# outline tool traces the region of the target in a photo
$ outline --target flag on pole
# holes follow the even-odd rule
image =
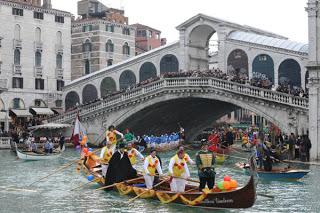
[[[74,128],[73,131],[72,137],[73,143],[75,147],[81,144],[79,143],[82,141],[84,136],[86,137],[86,133],[85,129],[81,123],[79,119],[79,115],[77,115]]]

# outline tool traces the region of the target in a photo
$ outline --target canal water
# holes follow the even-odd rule
[[[62,157],[58,159],[50,161],[42,161],[28,162],[16,159],[16,157],[11,151],[0,151],[0,212],[7,213],[26,213],[49,212],[59,213],[64,212],[68,213],[79,212],[157,212],[161,213],[174,212],[183,212],[187,213],[196,212],[210,212],[207,210],[202,210],[174,204],[162,204],[156,201],[138,199],[132,203],[128,203],[129,196],[121,196],[115,192],[93,191],[99,186],[94,184],[85,187],[77,191],[68,191],[71,189],[87,182],[86,177],[77,174],[75,165],[30,187],[28,185],[68,162],[75,159],[79,156],[75,150],[70,149],[65,151]],[[271,182],[259,182],[257,192],[275,196],[274,199],[258,196],[255,204],[252,208],[229,211],[225,210],[213,211],[217,212],[320,212],[320,186],[319,182],[320,172],[320,167],[313,166],[307,167],[300,165],[293,165],[301,168],[310,169],[311,173],[298,182],[273,181]],[[216,181],[222,180],[224,175],[228,175],[237,180],[240,185],[244,185],[249,178],[243,172],[235,168],[234,163],[240,160],[237,158],[229,158],[223,165],[217,166],[216,170],[217,174]],[[162,157],[164,167],[168,166],[168,161],[173,152],[159,155]],[[192,177],[196,179],[196,171],[195,167],[191,167],[192,173]],[[237,153],[237,157],[246,157],[245,153],[241,154]],[[194,158],[195,152],[190,150],[189,154]]]

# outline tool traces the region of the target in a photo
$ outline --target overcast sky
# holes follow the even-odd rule
[[[166,37],[169,42],[178,40],[178,32],[175,27],[198,13],[202,13],[214,17],[245,25],[251,26],[276,33],[287,37],[291,40],[307,43],[308,39],[307,13],[305,11],[307,0],[183,0],[101,0],[101,2],[108,6],[117,8],[124,7],[125,11],[125,15],[129,17],[129,24],[139,23],[153,27],[162,31],[162,37]],[[77,14],[77,0],[51,0],[54,8],[68,11]]]

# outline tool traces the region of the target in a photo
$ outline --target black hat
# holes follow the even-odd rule
[[[155,151],[157,150],[153,147],[150,149],[150,154]]]
[[[120,150],[122,148],[125,148],[125,144],[124,143],[120,143],[119,146]]]

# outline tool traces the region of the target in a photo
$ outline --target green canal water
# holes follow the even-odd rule
[[[42,161],[28,162],[16,159],[16,156],[11,151],[0,151],[0,213],[15,213],[60,212],[128,212],[159,212],[163,213],[170,212],[211,212],[208,210],[203,210],[172,204],[167,204],[163,205],[156,201],[138,199],[132,203],[128,203],[129,196],[122,196],[114,192],[94,191],[98,186],[93,184],[81,189],[77,191],[68,191],[71,189],[87,182],[85,177],[77,174],[75,165],[31,187],[26,186],[56,169],[60,166],[78,157],[78,153],[74,149],[70,149],[65,152],[61,158],[50,161]],[[275,200],[258,196],[255,204],[252,208],[227,211],[221,210],[212,212],[314,212],[320,212],[320,186],[319,182],[320,174],[320,167],[313,166],[307,167],[299,165],[293,165],[306,169],[311,169],[311,173],[300,181],[296,182],[273,181],[271,182],[259,182],[257,192],[275,196]],[[224,175],[229,175],[238,181],[240,185],[244,185],[249,178],[243,172],[235,168],[234,163],[240,160],[233,158],[229,158],[224,165],[217,166],[216,170],[217,174],[216,181],[222,180]],[[168,165],[168,161],[172,153],[161,154],[164,168]],[[192,177],[196,178],[195,168],[191,167],[192,173]],[[245,154],[236,154],[241,157],[246,157]],[[193,157],[196,152],[188,152]],[[21,190],[24,188],[28,190]]]

